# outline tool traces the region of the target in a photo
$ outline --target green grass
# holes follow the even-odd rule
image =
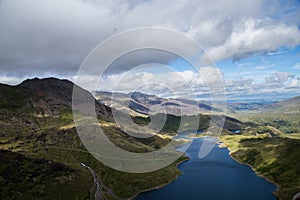
[[[88,172],[73,169],[63,164],[42,158],[32,158],[19,153],[1,150],[0,152],[1,156],[0,163],[0,186],[1,190],[0,197],[2,199],[32,199],[33,197],[36,199],[75,199],[90,199],[90,195],[89,190],[91,186],[92,180]]]
[[[211,124],[211,115],[204,114],[200,115],[188,116],[179,116],[169,115],[169,113],[166,117],[166,121],[161,131],[161,133],[169,134],[173,134],[179,132],[177,131],[196,130],[201,130],[199,131],[207,130]],[[237,120],[233,118],[228,117],[224,117],[225,118],[224,129],[229,130],[239,130],[243,128],[243,124]],[[138,117],[132,117],[134,122],[138,124],[146,125],[150,123],[150,118]],[[164,114],[156,114],[154,117],[158,119],[164,119]],[[219,122],[223,118],[219,115],[215,115],[217,116],[214,116],[215,121]]]
[[[27,98],[25,93],[24,92],[24,91],[19,88],[14,86],[0,85],[0,97],[2,94],[2,97],[0,103],[0,109],[11,110],[15,110],[15,111],[25,105],[24,97],[25,98]]]
[[[300,149],[300,140],[281,136],[270,138],[265,133],[257,136],[249,135],[226,135],[221,137],[221,141],[229,148],[233,157],[242,162],[250,165],[260,174],[266,177],[273,182],[277,183],[279,186],[279,190],[275,193],[280,199],[287,200],[292,199],[293,196],[300,191],[300,159],[299,155]]]
[[[0,128],[0,149],[10,151],[3,151],[4,159],[2,159],[0,175],[1,187],[2,190],[0,199],[4,199],[12,195],[11,199],[31,199],[33,196],[42,199],[92,199],[91,190],[93,187],[93,181],[92,176],[88,170],[79,164],[83,162],[93,168],[104,183],[114,191],[119,196],[123,198],[129,198],[144,190],[167,184],[180,174],[180,172],[175,165],[186,158],[182,157],[169,166],[157,171],[143,174],[132,174],[117,171],[105,166],[93,157],[83,146],[78,136],[72,120],[72,114],[70,110],[66,109],[62,109],[60,113],[54,117],[52,116],[37,116],[33,114],[28,114],[20,115],[8,113],[7,116],[0,116],[0,122],[5,125]],[[153,151],[167,144],[171,139],[157,136],[143,139],[139,139],[129,136],[116,127],[114,123],[104,120],[100,120],[103,129],[110,139],[113,142],[125,150],[136,152],[146,152]],[[54,174],[50,162],[63,167]],[[32,175],[36,173],[38,178]],[[11,180],[7,177],[14,177]],[[17,164],[12,161],[17,160]],[[14,120],[10,119],[14,116]]]
[[[69,185],[69,190],[76,190],[76,187],[80,189],[78,183],[86,186],[76,193],[71,193],[69,197],[83,199],[83,195],[79,195],[77,193],[88,194],[93,185],[93,180],[88,170],[80,165],[81,161],[94,169],[97,173],[101,180],[119,196],[123,198],[129,198],[144,190],[167,184],[180,174],[180,172],[175,165],[185,159],[184,157],[179,158],[177,161],[166,167],[157,171],[146,173],[128,173],[117,171],[104,165],[97,160],[88,152],[84,150],[52,146],[48,146],[46,151],[42,149],[34,152],[26,152],[27,157],[33,160],[42,158],[46,160],[51,160],[51,162],[62,163],[67,167],[62,171],[62,175],[65,176],[72,172],[74,177],[70,180],[77,180],[79,181]],[[45,195],[49,191],[55,190],[55,196],[65,199],[61,192],[66,191],[63,184],[70,184],[69,182],[65,182],[60,185],[56,186],[49,185],[49,190],[44,191]],[[44,177],[40,178],[48,183],[48,177],[45,171],[40,172],[44,175]],[[20,188],[32,179],[28,179],[18,183]],[[35,182],[36,188],[43,187],[44,183],[42,182]],[[40,170],[36,168],[32,168],[32,172]],[[5,172],[10,176],[15,170],[12,172]],[[49,172],[49,176],[55,175]],[[28,161],[31,166],[33,163]],[[42,169],[46,169],[45,165]],[[17,177],[15,181],[19,181]],[[13,182],[12,185],[17,184]],[[10,158],[14,158],[9,155]],[[28,193],[33,195],[34,193]]]
[[[271,113],[273,114],[265,113],[258,113],[260,114],[255,114],[250,117],[250,120],[262,125],[268,125],[278,129],[280,131],[287,134],[298,133],[300,132],[300,113],[295,114],[283,113]]]

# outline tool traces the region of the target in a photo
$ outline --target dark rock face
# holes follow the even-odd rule
[[[41,79],[36,78],[34,79],[30,79],[26,80],[18,86],[22,88],[29,94],[32,104],[34,108],[38,108],[45,112],[46,114],[50,114],[54,113],[54,114],[64,107],[70,108],[72,103],[72,93],[74,84],[72,82],[65,80],[60,80],[55,78],[51,78]]]
[[[7,108],[17,108],[23,112],[29,107],[34,113],[39,114],[57,114],[66,109],[71,111],[72,107],[72,100],[73,88],[77,86],[83,95],[83,102],[84,98],[89,99],[94,99],[94,97],[87,91],[81,88],[70,81],[66,80],[62,80],[55,78],[45,78],[43,79],[35,78],[33,79],[28,79],[16,86],[0,85],[0,98],[1,102],[7,102],[7,104],[1,106]],[[105,118],[111,118],[111,109],[95,100],[95,110],[97,114]]]

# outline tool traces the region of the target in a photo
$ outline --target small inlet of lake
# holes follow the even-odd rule
[[[259,176],[248,166],[237,162],[230,157],[229,152],[227,148],[221,148],[216,144],[211,152],[204,158],[200,159],[198,156],[199,149],[203,142],[203,138],[195,138],[186,153],[190,160],[183,163],[178,166],[179,170],[183,172],[178,178],[168,185],[160,189],[142,193],[133,200],[158,200],[162,199],[179,200],[241,200],[277,200],[273,194],[277,186],[271,183]],[[177,148],[179,151],[184,147],[182,146]]]

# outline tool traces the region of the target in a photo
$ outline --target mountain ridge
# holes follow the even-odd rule
[[[202,102],[190,99],[174,98],[163,98],[155,95],[151,95],[140,92],[131,92],[127,94],[123,93],[102,91],[95,91],[94,94],[97,100],[109,106],[126,111],[134,111],[134,112],[146,115],[152,115],[156,113],[165,112],[169,114],[178,116],[183,115],[195,115],[201,113],[210,113],[212,110],[217,112],[221,112],[221,110],[217,108],[212,107],[208,102]]]

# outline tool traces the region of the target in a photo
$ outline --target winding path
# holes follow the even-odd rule
[[[104,194],[104,191],[108,193],[111,196],[117,199],[121,199],[121,198],[114,194],[112,190],[105,185],[99,179],[96,173],[92,168],[87,165],[83,163],[81,163],[82,166],[87,168],[93,176],[96,191],[94,195],[95,200],[103,200],[107,199]]]

